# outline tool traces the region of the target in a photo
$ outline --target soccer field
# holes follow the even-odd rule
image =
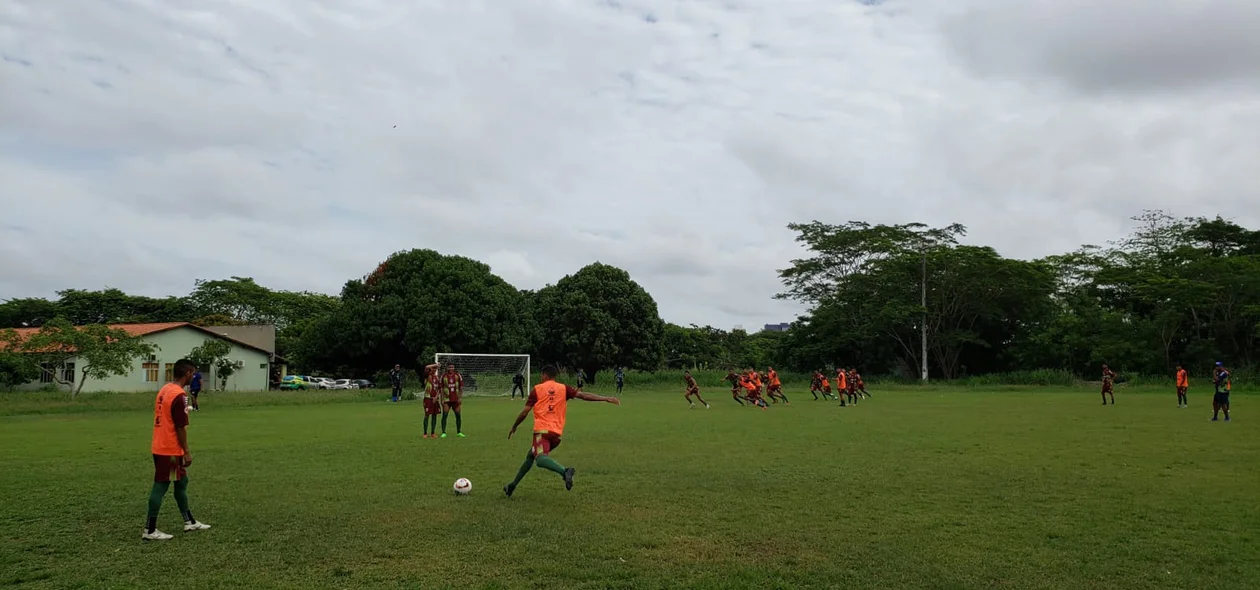
[[[23,587],[480,588],[1255,588],[1260,576],[1260,436],[1247,398],[1235,399],[1236,421],[1211,423],[1207,395],[1192,393],[1190,409],[1177,410],[1172,394],[1118,393],[1118,406],[1102,407],[1093,389],[984,392],[958,388],[875,390],[876,398],[847,409],[792,391],[793,405],[765,411],[738,406],[719,390],[708,388],[711,410],[689,410],[677,392],[626,392],[623,406],[571,401],[564,442],[552,457],[577,469],[576,486],[567,493],[559,476],[536,467],[509,500],[500,489],[515,473],[528,447],[528,420],[512,441],[505,439],[520,400],[470,399],[464,406],[465,439],[422,440],[420,404],[364,401],[364,394],[210,394],[188,430],[194,457],[189,490],[194,513],[214,529],[183,534],[173,499],[168,494],[158,527],[176,536],[171,542],[146,543],[139,540],[151,479],[151,396],[128,394],[70,404],[42,402],[30,395],[0,396],[0,584]],[[460,476],[473,480],[472,495],[454,497],[450,484]]]

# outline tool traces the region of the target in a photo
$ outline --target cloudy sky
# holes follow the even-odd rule
[[[1036,257],[1115,237],[1144,208],[1164,208],[1178,215],[1223,215],[1260,227],[1260,2],[1243,0],[480,0],[403,2],[379,0],[7,0],[0,4],[0,297],[49,296],[57,289],[114,287],[149,295],[186,294],[197,277],[251,276],[274,288],[334,292],[396,250],[424,247],[476,257],[519,288],[537,288],[596,260],[624,267],[655,296],[666,320],[725,327],[791,320],[798,308],[770,298],[779,289],[775,272],[799,253],[785,224],[794,220],[964,223],[971,243],[991,244],[1008,256]]]

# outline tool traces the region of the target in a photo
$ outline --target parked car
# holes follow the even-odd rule
[[[359,385],[350,379],[336,379],[327,389],[340,390],[359,389]]]
[[[309,382],[306,377],[298,375],[287,375],[280,381],[279,389],[284,390],[295,390],[318,389],[318,385]]]
[[[331,389],[335,381],[332,379],[324,377],[312,377],[308,378],[319,385],[318,389]]]
[[[357,384],[358,389],[371,389],[376,387],[372,381],[365,379],[356,379],[351,381]]]

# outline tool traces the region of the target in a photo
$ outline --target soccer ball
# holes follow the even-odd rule
[[[463,495],[470,494],[472,487],[470,480],[463,478],[458,478],[453,485],[453,489],[456,494]]]

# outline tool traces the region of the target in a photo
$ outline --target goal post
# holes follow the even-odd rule
[[[436,353],[433,361],[442,365],[453,364],[464,379],[464,394],[470,396],[507,396],[513,391],[513,378],[520,373],[524,378],[524,389],[527,394],[532,385],[531,374],[530,355],[515,354]]]

